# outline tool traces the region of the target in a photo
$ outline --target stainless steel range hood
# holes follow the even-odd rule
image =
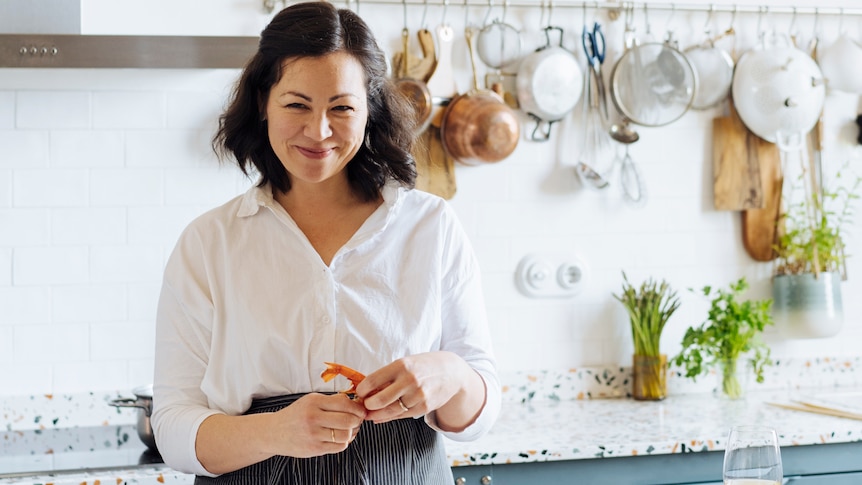
[[[81,13],[80,0],[0,0],[0,68],[242,68],[255,52],[258,44],[258,37],[232,36],[93,35],[81,35]]]

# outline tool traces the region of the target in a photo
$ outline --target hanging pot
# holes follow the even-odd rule
[[[583,74],[577,60],[573,54],[562,47],[563,28],[549,26],[544,29],[546,40],[546,44],[524,58],[520,63],[516,79],[518,101],[521,110],[533,119],[536,125],[529,138],[534,141],[549,140],[551,125],[560,120],[574,108],[581,96],[583,89]],[[552,30],[558,31],[560,38],[559,45],[551,45],[550,34]]]
[[[397,88],[408,100],[413,110],[414,125],[414,129],[418,134],[426,130],[431,121],[433,104],[431,93],[424,81],[410,77],[408,73],[408,66],[410,62],[409,49],[409,31],[405,27],[402,31],[402,36],[403,48],[401,60],[401,71],[399,74],[399,78],[394,81]]]
[[[137,421],[136,428],[137,434],[141,441],[151,450],[156,451],[157,449],[154,435],[150,420],[152,412],[153,394],[152,385],[137,387],[132,391],[135,396],[135,399],[127,398],[120,398],[112,400],[107,404],[119,408],[137,408]]]
[[[504,101],[502,95],[490,90],[484,90],[479,87],[476,69],[475,54],[472,29],[468,27],[465,32],[473,69],[473,89],[466,93],[457,96],[448,104],[443,113],[440,129],[442,144],[446,154],[458,162],[467,165],[476,165],[501,161],[510,155],[516,147],[520,136],[519,122],[515,113]]]

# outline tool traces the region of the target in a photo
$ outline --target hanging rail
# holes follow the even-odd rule
[[[364,4],[381,5],[433,6],[458,7],[475,7],[504,6],[518,8],[583,8],[600,9],[618,12],[627,7],[644,8],[645,2],[582,1],[562,0],[449,0],[346,0],[345,4],[350,8]],[[650,2],[645,4],[650,11],[692,11],[696,12],[773,14],[862,16],[862,8],[822,7],[807,7],[754,5],[716,4],[654,3]],[[263,0],[264,10],[272,13],[277,3],[288,5],[287,0]]]

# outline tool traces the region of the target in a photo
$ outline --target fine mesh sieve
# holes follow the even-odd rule
[[[647,126],[663,126],[680,118],[691,106],[696,88],[697,80],[691,65],[683,54],[676,49],[664,43],[648,43],[634,46],[625,52],[615,65],[611,75],[611,86],[612,100],[621,114],[636,124]]]

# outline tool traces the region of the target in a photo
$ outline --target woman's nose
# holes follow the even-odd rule
[[[332,130],[326,112],[312,114],[305,128],[306,136],[316,140],[323,140],[331,136]]]

